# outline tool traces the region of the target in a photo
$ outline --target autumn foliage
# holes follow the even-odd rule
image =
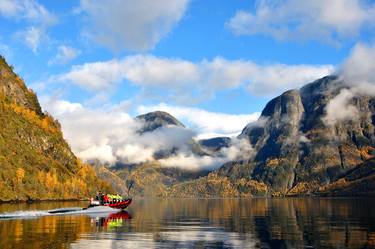
[[[12,72],[12,68],[7,65],[4,59],[0,57],[0,201],[36,199],[76,199],[87,198],[98,190],[111,190],[110,186],[99,179],[92,167],[79,161],[72,152],[69,146],[63,137],[60,125],[49,113],[43,113],[35,94],[26,87],[22,79]]]

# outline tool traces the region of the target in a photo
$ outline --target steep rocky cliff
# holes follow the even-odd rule
[[[59,123],[50,116],[42,111],[35,94],[26,87],[22,79],[14,73],[3,57],[0,57],[0,200],[52,199],[86,198],[100,188],[108,188],[107,184],[99,180],[91,167],[80,162],[71,151],[67,143],[63,138]]]
[[[249,140],[257,152],[253,160],[253,168],[247,172],[250,178],[266,184],[277,193],[306,193],[316,191],[318,187],[334,181],[341,175],[374,155],[374,147],[375,143],[373,118],[375,113],[374,104],[375,99],[364,95],[354,96],[348,100],[353,110],[358,110],[358,116],[354,118],[350,117],[338,119],[331,123],[327,114],[327,107],[342,91],[348,87],[335,76],[329,76],[316,81],[303,87],[299,90],[288,91],[270,101],[264,109],[258,122],[247,126],[240,136]],[[346,106],[333,110],[338,113],[345,111]],[[350,113],[354,117],[356,113]]]
[[[208,195],[228,196],[231,191],[236,196],[247,196],[249,192],[258,195],[285,195],[318,194],[323,191],[325,195],[330,195],[329,190],[340,186],[337,182],[346,174],[365,161],[375,156],[375,138],[374,133],[375,111],[375,98],[362,93],[350,95],[350,88],[334,76],[327,76],[305,86],[298,90],[290,90],[271,100],[265,107],[258,121],[247,125],[238,138],[249,140],[255,151],[254,156],[245,160],[227,163],[207,177],[190,183],[176,186],[170,190],[173,196],[184,190],[183,196],[193,195],[199,189],[206,189]],[[221,186],[227,186],[227,191],[208,191],[209,187],[213,182],[213,178]],[[368,181],[361,181],[357,180],[355,189],[365,194]],[[339,100],[343,96],[349,96],[343,106],[332,107],[332,103]],[[257,183],[247,187],[237,184],[241,182]],[[329,107],[331,112],[329,118],[328,111]],[[367,175],[367,179],[373,179]],[[344,191],[339,193],[348,193]]]

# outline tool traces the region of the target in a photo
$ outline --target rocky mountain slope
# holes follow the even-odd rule
[[[213,152],[218,151],[223,148],[226,147],[226,148],[230,147],[231,143],[231,139],[228,137],[213,137],[215,138],[203,139],[198,141],[200,145],[200,146],[209,151]]]
[[[329,184],[323,186],[318,189],[320,190],[316,193],[322,196],[375,196],[375,159],[373,158],[366,161],[352,169],[347,172],[337,180]]]
[[[130,182],[134,182],[132,188],[130,188],[129,193],[132,196],[164,196],[168,195],[169,188],[174,185],[198,178],[207,175],[208,171],[195,171],[185,170],[175,167],[163,167],[157,160],[152,162],[148,162],[135,165],[129,165],[117,167],[111,167],[110,170],[124,182],[126,188],[129,186]]]
[[[109,185],[98,179],[94,171],[90,166],[83,164],[76,158],[63,138],[60,125],[53,117],[42,111],[35,94],[27,88],[22,79],[14,73],[3,57],[0,57],[0,200],[52,199],[73,199],[87,197],[98,189],[110,189]]]
[[[362,163],[375,155],[375,138],[374,134],[375,112],[375,98],[361,94],[354,95],[349,98],[347,105],[340,108],[333,109],[333,114],[328,115],[328,108],[332,108],[332,103],[336,102],[351,90],[335,76],[328,76],[307,85],[298,90],[290,90],[271,100],[264,109],[258,121],[250,124],[244,128],[239,138],[248,140],[254,148],[254,156],[245,160],[227,163],[206,177],[190,182],[174,186],[171,190],[171,195],[195,196],[198,192],[206,196],[214,196],[281,195],[318,194],[327,186],[324,192],[329,195],[331,189],[338,185],[331,185]],[[365,185],[370,184],[368,180],[361,180],[356,178],[356,191],[366,192]],[[353,189],[352,182],[345,187]],[[365,179],[372,179],[367,174]],[[362,174],[356,174],[360,179]],[[371,161],[364,165],[370,165]]]
[[[169,113],[160,111],[154,111],[156,112],[151,112],[146,114],[140,115],[135,118],[135,120],[139,121],[143,124],[141,128],[140,128],[138,132],[142,134],[147,132],[151,132],[154,131],[159,128],[170,126],[184,127],[184,126],[181,122],[171,115]]]

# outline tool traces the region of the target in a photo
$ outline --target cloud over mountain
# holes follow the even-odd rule
[[[184,123],[187,124],[199,133],[198,136],[200,138],[206,138],[224,136],[237,136],[245,126],[249,123],[257,120],[260,114],[261,113],[245,114],[230,114],[211,112],[197,108],[177,106],[173,106],[162,103],[157,105],[147,106],[142,105],[138,107],[137,111],[139,114],[154,111],[159,110],[167,112],[176,117]]]
[[[323,120],[325,122],[329,125],[334,125],[340,122],[350,120],[355,120],[359,118],[360,112],[353,103],[353,99],[356,97],[365,96],[375,96],[375,44],[366,44],[360,43],[355,45],[350,54],[344,61],[337,72],[341,81],[340,85],[344,84],[347,88],[341,90],[339,94],[330,100],[326,108],[326,115]]]
[[[242,156],[251,154],[252,148],[248,142],[235,139],[232,142],[230,147],[224,148],[220,151],[212,155],[204,155],[195,153],[192,144],[197,133],[193,130],[181,126],[167,125],[145,132],[139,132],[144,125],[143,120],[132,118],[127,112],[127,110],[118,105],[94,109],[83,106],[82,104],[48,98],[42,98],[42,103],[45,108],[60,120],[65,137],[70,144],[74,152],[81,158],[88,161],[94,160],[98,160],[104,163],[108,163],[113,164],[118,162],[131,164],[147,162],[157,160],[164,166],[169,167],[179,167],[194,170],[216,168],[228,161],[233,160]],[[169,156],[158,159],[155,155],[162,151],[167,152],[172,152]],[[215,121],[221,120],[223,122],[224,118],[223,114],[217,114]],[[208,118],[215,117],[214,113],[202,111],[200,112],[208,114]],[[208,123],[204,120],[199,121],[204,123],[201,128]],[[233,125],[233,123],[228,123],[228,126]],[[198,113],[198,109],[193,110]]]

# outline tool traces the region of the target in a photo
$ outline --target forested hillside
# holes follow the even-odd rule
[[[28,89],[22,79],[15,73],[2,56],[0,62],[0,200],[4,201],[13,200],[40,199],[68,199],[85,198],[94,193],[99,189],[110,189],[109,185],[98,179],[95,172],[91,166],[81,163],[72,152],[68,144],[63,138],[60,125],[54,118],[47,113],[43,113],[36,96],[32,90]]]

